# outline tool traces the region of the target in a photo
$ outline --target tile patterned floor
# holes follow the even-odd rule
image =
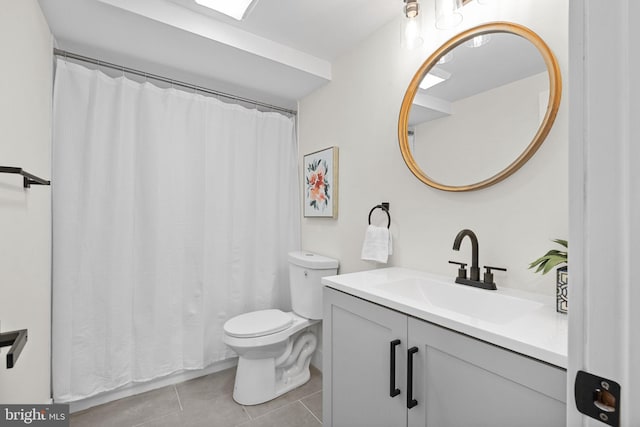
[[[322,379],[320,371],[311,367],[311,380],[304,385],[278,398],[260,405],[250,406],[238,405],[232,398],[232,394],[235,375],[235,368],[230,369],[181,383],[112,402],[72,414],[70,422],[71,427],[220,427],[317,427],[322,425]]]

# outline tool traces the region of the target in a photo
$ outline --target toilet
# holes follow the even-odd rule
[[[321,278],[337,274],[338,260],[303,251],[288,253],[289,269],[289,283],[291,298],[292,312],[286,312],[276,309],[261,310],[239,315],[228,320],[224,325],[224,342],[238,354],[238,360],[233,397],[235,401],[243,405],[256,405],[273,399],[307,382],[310,377],[309,364],[317,343],[317,337],[307,328],[321,321],[323,312]]]

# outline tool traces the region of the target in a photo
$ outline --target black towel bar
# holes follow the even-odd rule
[[[28,330],[26,329],[19,330],[5,333],[0,333],[0,347],[11,346],[9,351],[6,356],[6,363],[7,369],[13,368],[25,345],[28,337]]]
[[[376,209],[380,209],[384,211],[387,215],[388,219],[388,223],[387,228],[390,228],[391,220],[389,209],[390,205],[389,202],[383,202],[380,204],[375,206],[371,209],[369,213],[368,220],[369,226],[371,223],[371,216],[374,210]]]
[[[4,173],[17,174],[23,176],[23,188],[30,188],[31,185],[50,185],[50,181],[40,178],[23,170],[22,168],[16,167],[0,166],[0,173]]]

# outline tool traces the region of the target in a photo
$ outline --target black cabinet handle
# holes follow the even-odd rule
[[[401,342],[398,338],[390,342],[390,389],[389,393],[392,398],[400,394],[401,393],[400,389],[396,388],[395,382],[396,360],[396,348]]]
[[[407,360],[407,408],[410,409],[414,407],[418,404],[417,400],[413,399],[413,355],[418,352],[418,347],[413,347],[408,349]]]

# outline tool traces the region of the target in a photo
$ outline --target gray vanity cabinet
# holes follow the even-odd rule
[[[400,339],[400,343],[394,349],[397,359],[395,374],[397,387],[403,390],[406,376],[404,358],[406,353],[407,319],[405,315],[331,289],[324,288],[323,339],[323,426],[338,427],[385,427],[406,426],[407,418],[404,393],[392,398],[390,396],[390,354],[391,342]]]
[[[409,347],[419,349],[413,356],[413,397],[419,403],[408,411],[408,426],[455,426],[494,427],[503,426],[560,427],[565,425],[566,399],[566,371],[530,358],[424,321],[409,317],[408,323]]]
[[[561,369],[430,323],[329,288],[324,288],[323,348],[323,425],[333,427],[412,427],[425,426],[434,427],[489,426],[493,427],[536,426],[560,427],[565,425],[566,372]]]

